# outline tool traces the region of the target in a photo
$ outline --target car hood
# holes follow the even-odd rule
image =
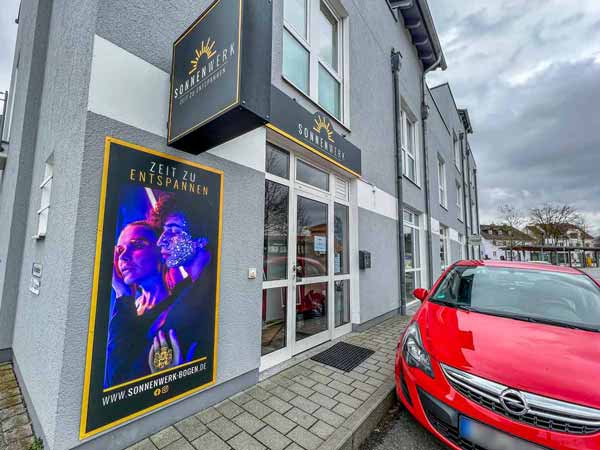
[[[600,371],[600,333],[591,332],[541,324],[537,324],[456,309],[427,302],[421,327],[428,350],[437,361],[493,381],[521,390],[549,397],[600,409],[600,392],[597,388]]]

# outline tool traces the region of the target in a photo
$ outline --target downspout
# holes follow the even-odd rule
[[[473,230],[474,226],[472,210],[472,205],[471,181],[470,162],[469,158],[470,154],[470,151],[468,147],[468,141],[466,140],[467,143],[466,152],[467,173],[468,189],[469,190],[468,201],[469,215],[471,227],[471,234],[475,234]]]
[[[406,292],[405,267],[405,255],[403,225],[404,210],[403,205],[403,190],[402,179],[403,175],[401,153],[401,134],[400,121],[401,115],[400,110],[399,73],[401,66],[402,57],[400,53],[392,49],[391,56],[391,66],[393,77],[394,115],[395,156],[395,165],[397,204],[398,218],[397,222],[398,230],[398,255],[399,261],[398,265],[399,277],[400,311],[401,315],[406,315],[406,301],[407,297]]]
[[[464,131],[459,133],[460,145],[461,164],[463,191],[463,217],[465,232],[465,240],[464,244],[465,248],[465,254],[468,260],[469,251],[468,249],[469,245],[468,241],[469,233],[468,229],[467,210],[467,190],[468,186],[466,182],[465,163],[464,143],[465,135]]]
[[[479,236],[480,233],[479,209],[478,194],[478,189],[477,172],[477,168],[473,168],[474,178],[474,185],[476,214],[477,227],[476,231]],[[479,259],[481,259],[481,246],[479,246]]]
[[[425,88],[426,82],[425,78],[427,73],[438,68],[442,61],[442,54],[440,53],[435,63],[423,71],[421,83],[421,98],[422,102],[421,109],[422,127],[423,159],[423,167],[425,199],[425,211],[428,223],[427,238],[427,249],[428,253],[427,270],[429,287],[433,286],[433,266],[432,261],[433,257],[432,242],[431,211],[430,197],[429,180],[429,174],[428,153],[426,135],[426,123],[428,115],[428,108],[425,99]]]

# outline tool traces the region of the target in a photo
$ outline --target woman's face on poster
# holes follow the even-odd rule
[[[117,253],[117,260],[118,268],[122,275],[124,281],[127,285],[136,284],[142,284],[146,280],[160,276],[161,255],[156,243],[156,236],[151,230],[142,226],[138,226],[132,225],[124,228],[119,237],[116,249]]]
[[[163,259],[166,265],[171,268],[183,265],[191,259],[195,253],[196,247],[193,239],[189,232],[189,227],[186,218],[181,214],[175,213],[167,216],[163,225],[163,232],[158,240],[158,244]]]

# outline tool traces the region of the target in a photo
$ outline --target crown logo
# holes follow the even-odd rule
[[[317,115],[313,129],[316,132],[320,134],[322,130],[326,132],[327,138],[330,142],[334,143],[333,134],[331,123],[327,121],[324,117]]]
[[[195,50],[196,57],[190,61],[192,65],[192,69],[189,71],[189,75],[192,75],[198,68],[198,64],[202,56],[206,55],[209,60],[216,54],[216,51],[214,50],[215,42],[209,37],[207,41],[202,41],[200,48]]]

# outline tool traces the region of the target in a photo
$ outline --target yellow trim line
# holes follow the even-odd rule
[[[279,134],[291,140],[297,144],[327,160],[345,171],[353,175],[358,178],[361,178],[361,175],[345,166],[337,161],[311,146],[296,138],[272,124],[268,122],[265,126],[270,129]]]

